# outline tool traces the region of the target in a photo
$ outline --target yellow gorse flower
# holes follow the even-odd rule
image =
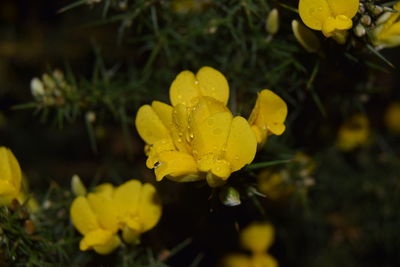
[[[236,253],[227,256],[223,259],[222,263],[222,267],[278,267],[278,264],[275,258],[266,252],[272,244],[274,239],[274,229],[272,225],[265,223],[252,223],[241,232],[240,237],[240,242],[242,247],[247,250],[251,252],[250,256],[243,254]]]
[[[400,102],[392,102],[387,108],[385,113],[384,118],[385,125],[391,133],[396,134],[400,134]]]
[[[157,223],[161,216],[161,205],[156,190],[153,185],[147,183],[143,184],[137,180],[131,180],[115,188],[110,184],[103,184],[96,187],[94,191],[85,196],[78,196],[73,202],[70,209],[70,214],[72,222],[78,231],[84,236],[80,243],[80,250],[85,251],[89,249],[93,249],[100,254],[107,254],[111,252],[121,244],[121,240],[118,233],[121,229],[123,240],[128,243],[137,243],[141,234],[153,228]]]
[[[375,39],[373,43],[381,48],[392,47],[400,45],[400,2],[397,2],[392,8],[398,12],[389,13],[385,13],[378,19],[377,23],[377,27],[372,32]]]
[[[266,142],[267,136],[273,134],[280,135],[284,132],[286,128],[284,124],[288,112],[286,103],[277,95],[268,89],[265,89],[258,93],[258,97],[255,105],[249,118],[249,122],[255,134],[257,139],[257,143],[262,144]]]
[[[353,26],[352,19],[356,14],[359,7],[359,0],[299,0],[299,13],[301,18],[305,25],[312,29],[321,31],[327,37],[331,37],[340,31],[349,29]]]
[[[340,128],[338,132],[337,141],[337,146],[340,150],[345,151],[350,151],[356,148],[367,144],[371,136],[371,132],[368,118],[363,114],[356,114],[347,120]]]
[[[229,85],[223,74],[210,67],[203,67],[195,74],[189,71],[184,71],[177,75],[170,88],[170,99],[172,106],[154,100],[151,105],[144,105],[138,110],[135,122],[138,133],[146,143],[146,151],[148,158],[146,164],[148,168],[155,168],[156,180],[161,181],[165,176],[172,180],[180,182],[196,181],[206,179],[209,185],[213,187],[222,185],[231,173],[240,169],[254,159],[257,147],[257,138],[252,128],[247,120],[240,116],[233,116],[231,112],[226,106],[229,96]],[[273,125],[271,129],[275,130],[275,125],[273,121],[260,130],[266,132],[259,135],[267,135],[268,126]],[[257,114],[265,110],[259,105]],[[268,111],[274,111],[272,106]],[[283,131],[281,126],[277,131]],[[267,116],[266,120],[271,119]]]
[[[11,150],[5,147],[0,147],[0,205],[6,205],[10,203],[12,199],[19,199],[22,193],[22,172],[19,164],[17,160]]]

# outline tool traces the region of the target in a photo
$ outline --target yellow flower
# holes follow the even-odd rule
[[[351,19],[355,16],[359,7],[359,0],[299,0],[299,13],[301,18],[305,25],[314,30],[321,30],[326,37],[330,37],[344,30],[350,29],[353,24]]]
[[[280,135],[284,132],[286,128],[284,124],[286,117],[288,112],[286,103],[277,95],[268,89],[265,89],[258,93],[258,97],[255,105],[249,118],[249,122],[253,131],[256,136],[258,144],[264,144],[266,140],[268,135],[274,134],[276,135]]]
[[[251,252],[250,256],[243,254],[237,253],[226,256],[222,261],[222,266],[225,267],[278,267],[278,264],[275,258],[268,254],[267,251],[271,245],[274,239],[274,230],[271,224],[263,223],[253,223],[247,227],[241,232],[240,237],[240,242],[243,248]]]
[[[398,12],[390,12],[385,13],[379,18],[377,22],[377,27],[373,31],[373,35],[375,39],[373,43],[381,48],[392,47],[400,45],[400,19],[399,21],[400,13],[400,1],[392,7]]]
[[[103,184],[95,188],[94,192],[90,193],[86,196],[78,196],[73,202],[70,209],[70,213],[72,222],[78,231],[84,236],[80,243],[80,248],[83,252],[89,249],[93,249],[100,254],[108,254],[118,247],[122,243],[118,235],[118,231],[122,229],[124,241],[128,243],[137,243],[140,234],[149,230],[155,226],[159,220],[161,215],[161,206],[155,188],[150,184],[142,184],[136,180],[131,180],[115,188],[110,184]]]
[[[11,151],[11,150],[5,147],[0,147],[0,205],[8,205],[13,199],[17,199],[21,200],[22,188],[22,174],[21,169],[17,160]]]
[[[353,116],[342,125],[339,130],[337,140],[337,145],[340,150],[346,151],[350,151],[356,148],[368,143],[370,136],[370,131],[369,120],[365,115],[361,114],[357,114]]]
[[[146,152],[148,156],[147,167],[155,169],[156,178],[159,182],[166,176],[172,180],[180,182],[195,181],[205,179],[211,187],[222,185],[230,175],[252,161],[255,155],[257,146],[256,139],[247,121],[241,116],[233,116],[231,112],[226,106],[229,96],[229,87],[226,78],[218,71],[210,67],[202,67],[195,76],[191,71],[182,71],[173,82],[170,88],[170,98],[172,106],[156,101],[149,105],[142,106],[138,111],[135,123],[139,134],[147,144]]]
[[[285,197],[291,194],[295,189],[293,185],[291,185],[284,181],[284,176],[282,172],[272,172],[268,169],[264,169],[258,176],[258,188],[260,192],[264,194],[269,198],[273,200],[276,200],[280,198]]]
[[[395,134],[400,134],[400,102],[394,102],[386,110],[384,119],[386,127],[390,130],[389,131]]]

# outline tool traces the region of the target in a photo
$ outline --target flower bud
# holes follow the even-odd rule
[[[297,20],[293,20],[292,23],[292,30],[296,39],[308,52],[313,53],[319,51],[320,47],[320,42],[317,36],[310,30]]]
[[[279,29],[279,15],[278,10],[274,8],[269,14],[267,18],[266,24],[266,28],[267,32],[273,35],[277,33]]]
[[[44,86],[42,82],[39,78],[36,77],[32,79],[30,84],[31,90],[32,95],[36,98],[38,98],[42,97],[45,93]]]
[[[241,204],[239,192],[234,188],[230,186],[225,186],[220,192],[219,197],[222,203],[227,206],[236,206]]]
[[[86,188],[82,182],[79,176],[77,175],[73,175],[72,177],[71,184],[71,188],[73,193],[77,196],[85,196],[87,192]]]

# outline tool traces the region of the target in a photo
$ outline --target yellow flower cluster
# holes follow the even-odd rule
[[[73,202],[70,209],[70,214],[72,222],[78,231],[84,236],[80,243],[80,249],[83,251],[93,249],[100,254],[107,254],[111,252],[119,246],[121,242],[118,232],[122,230],[122,237],[125,242],[132,244],[138,243],[141,234],[153,228],[157,223],[161,216],[161,205],[156,190],[153,185],[147,183],[143,184],[137,180],[131,180],[115,188],[110,184],[103,184],[96,187],[94,191],[84,196],[78,196]]]
[[[229,85],[223,74],[210,67],[203,67],[195,74],[189,71],[184,71],[177,75],[170,88],[170,99],[172,106],[158,101],[153,101],[151,105],[144,105],[138,110],[135,122],[138,133],[146,143],[147,167],[155,169],[156,180],[160,181],[165,177],[178,182],[198,181],[206,179],[209,185],[213,187],[222,185],[231,174],[249,163],[254,159],[258,144],[263,144],[269,134],[281,134],[285,129],[284,123],[287,113],[286,103],[278,96],[269,90],[263,90],[259,95],[249,121],[240,116],[233,116],[231,111],[226,107],[229,96]]]
[[[375,39],[375,45],[381,48],[392,47],[400,45],[400,2],[397,2],[392,8],[397,12],[387,12],[382,15],[379,18],[377,22],[377,26],[372,32]]]
[[[278,263],[267,251],[273,242],[274,238],[274,229],[272,225],[265,223],[253,223],[242,231],[240,235],[240,242],[243,248],[250,251],[252,255],[241,254],[237,253],[226,256],[222,261],[221,267],[278,267]]]
[[[386,110],[384,119],[385,125],[391,133],[396,134],[400,134],[400,102],[393,102],[388,106]]]
[[[305,25],[312,29],[321,31],[327,37],[333,37],[343,35],[343,31],[350,29],[353,26],[352,19],[356,14],[359,7],[359,0],[299,0],[299,13],[301,18]],[[340,42],[344,42],[343,38]]]

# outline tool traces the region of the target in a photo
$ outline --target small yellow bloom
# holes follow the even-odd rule
[[[314,30],[321,30],[326,37],[330,37],[334,35],[339,31],[350,29],[353,26],[352,19],[357,12],[359,5],[359,0],[299,0],[299,13],[301,18],[305,25]]]
[[[284,132],[286,128],[284,124],[286,117],[288,112],[286,103],[278,95],[267,89],[265,89],[258,93],[258,97],[255,105],[249,118],[249,122],[253,131],[256,136],[258,144],[264,144],[266,140],[268,135],[274,134],[276,135],[280,135]]]
[[[361,114],[357,114],[353,116],[342,125],[339,130],[337,140],[337,145],[340,150],[345,151],[350,151],[354,149],[363,145],[367,144],[370,138],[371,133],[370,132],[369,120],[365,115]]]
[[[191,71],[182,71],[173,82],[170,88],[170,98],[172,106],[154,100],[152,105],[144,105],[138,111],[135,123],[139,134],[147,144],[147,167],[155,169],[156,178],[159,182],[166,176],[172,180],[180,182],[196,181],[206,179],[210,186],[217,186],[222,185],[232,172],[237,171],[253,160],[256,150],[256,139],[247,121],[242,117],[238,116],[234,117],[226,106],[229,96],[229,88],[227,80],[222,73],[210,67],[202,67],[195,76]]]
[[[155,226],[159,220],[161,215],[161,206],[155,188],[150,184],[142,184],[136,180],[131,180],[115,188],[110,184],[103,184],[95,188],[94,192],[90,193],[86,196],[78,196],[73,202],[70,209],[71,220],[78,231],[84,236],[80,243],[80,249],[83,251],[93,249],[100,254],[106,254],[110,253],[120,245],[121,241],[118,235],[120,229],[123,233],[123,238],[126,243],[137,243],[140,234],[149,230]]]
[[[18,162],[11,150],[5,147],[0,147],[0,205],[8,205],[13,199],[17,199],[21,200],[20,197],[22,193],[22,173]]]
[[[240,237],[240,242],[243,248],[251,252],[250,256],[243,254],[237,253],[226,256],[222,261],[221,267],[278,267],[278,264],[275,258],[274,258],[266,252],[272,244],[274,237],[274,230],[271,224],[264,223],[253,223],[247,227],[241,232]]]
[[[377,22],[377,27],[373,31],[373,35],[375,39],[374,44],[380,48],[393,47],[400,45],[400,1],[392,7],[398,12],[388,13],[390,12],[385,13],[379,18]]]
[[[400,134],[400,102],[394,102],[388,107],[385,113],[385,117],[384,118],[385,124],[389,131],[395,134]]]

